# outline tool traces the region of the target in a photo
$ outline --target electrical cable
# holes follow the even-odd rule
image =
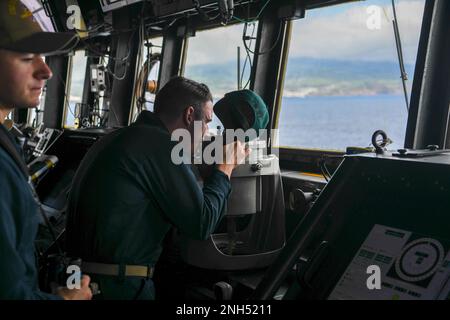
[[[99,24],[88,29],[81,29],[75,28],[76,31],[82,33],[88,33],[96,31],[105,26],[112,26],[112,25],[106,22],[102,22],[104,23]]]
[[[127,53],[124,57],[120,59],[120,63],[123,64],[127,64],[131,53],[131,43],[137,30],[138,30],[138,43],[142,43],[140,42],[144,40],[145,34],[144,17],[145,7],[147,3],[147,0],[144,0],[141,11],[139,24],[138,28],[133,28],[133,32],[130,36],[127,47],[128,47]],[[122,76],[118,76],[112,71],[110,67],[110,63],[108,63],[106,70],[115,78],[113,79],[120,81],[125,79],[127,74],[128,68],[129,67],[125,66],[123,75]],[[117,61],[116,59],[113,60]]]
[[[271,0],[267,0],[264,5],[263,5],[258,13],[254,19],[248,19],[246,20],[233,15],[233,18],[238,21],[243,23],[248,22],[254,22],[258,20],[265,9]]]
[[[70,102],[67,96],[67,90],[66,83],[59,73],[57,73],[57,76],[59,80],[64,87],[64,96],[65,102],[69,111],[74,118],[76,118],[76,117],[73,111],[70,106]]]
[[[220,16],[220,11],[217,15],[213,16],[209,16],[209,12],[215,11],[215,9],[207,12],[205,12],[205,10],[201,8],[201,6],[198,0],[192,0],[193,3],[196,10],[202,19],[202,20],[207,21],[212,21],[216,19]]]
[[[114,117],[118,124],[119,122],[119,120],[115,112],[114,108],[111,108],[111,106],[109,103],[107,111],[108,113],[108,114],[105,118],[104,126],[105,124],[106,126],[106,122],[108,119],[111,111]],[[109,85],[109,87],[111,86],[110,79],[109,77],[105,77],[105,81],[107,82],[107,88]],[[109,64],[109,61],[108,62]]]
[[[261,52],[256,53],[248,48],[246,41],[251,39],[247,38],[244,38],[243,40],[246,50],[248,49],[251,53],[258,56],[263,55],[269,53],[275,49],[278,44],[280,39],[281,39],[282,29],[283,28],[279,28],[277,36],[277,38],[274,43],[268,50]]]
[[[253,29],[252,28],[252,33],[250,37],[251,38],[249,43],[248,46],[245,46],[246,54],[246,58],[244,62],[243,69],[242,68],[240,83],[242,83],[243,78],[247,63],[248,61],[250,68],[251,71],[252,67],[252,63],[251,54],[250,56],[251,51],[249,50],[248,49],[249,45],[251,47],[256,27],[255,23],[252,23]],[[243,36],[243,40],[246,36],[246,35],[248,23],[244,23]],[[243,89],[247,88],[247,87],[251,80],[251,73],[246,83],[243,87]]]
[[[318,163],[319,165],[320,170],[326,181],[327,182],[329,182],[331,175],[325,165],[325,161],[324,157],[321,157]]]
[[[53,56],[58,55],[65,54],[75,49],[75,48],[78,44],[80,41],[80,39],[78,35],[76,34],[74,34],[74,36],[58,49],[56,51],[52,51],[51,53],[46,54],[46,56]],[[70,47],[66,48],[72,41],[73,43]]]

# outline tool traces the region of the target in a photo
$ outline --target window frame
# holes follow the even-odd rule
[[[339,151],[333,150],[283,146],[272,146],[272,148],[279,157],[280,161],[280,168],[285,169],[303,171],[308,171],[316,173],[321,173],[320,168],[317,164],[324,158],[335,159],[330,161],[330,169],[334,171],[339,165],[346,153],[345,151]],[[277,92],[276,99],[274,103],[273,111],[274,121],[271,129],[278,129],[282,105],[282,100],[290,46],[293,26],[292,27],[293,22],[291,19],[288,23],[285,33],[286,40],[284,43],[282,54],[282,71],[280,74],[278,84],[276,88]],[[319,8],[328,7],[329,5],[326,4],[315,7],[307,8],[309,10]],[[411,107],[407,116],[408,122],[411,121]],[[338,4],[350,3],[352,1],[338,1]],[[405,135],[408,135],[408,123],[405,129]],[[416,59],[415,72],[418,73],[417,66],[417,61]],[[420,41],[419,43],[418,54],[420,53]],[[425,17],[425,13],[422,19],[422,24]],[[411,86],[414,88],[414,79]]]
[[[280,160],[280,167],[284,169],[317,173],[322,174],[318,163],[324,158],[331,159],[329,166],[333,172],[338,167],[346,152],[330,150],[322,149],[313,149],[297,147],[279,146],[272,146],[273,153],[277,154]],[[279,123],[282,105],[282,100],[285,80],[293,27],[293,20],[287,22],[284,38],[286,39],[282,50],[281,63],[281,68],[279,76],[279,80],[275,90],[277,90],[273,111],[273,120],[272,129],[277,130],[279,127]]]
[[[153,34],[143,40],[140,54],[140,58],[138,62],[137,60],[136,66],[139,71],[142,72],[141,68],[145,62],[145,54],[146,56],[145,50],[146,50],[145,46],[145,42],[149,41],[150,43],[152,39],[162,38],[160,52],[152,54],[158,56],[159,65],[158,66],[157,77],[156,81],[157,85],[155,96],[160,88],[159,83],[159,76],[162,70],[162,58],[164,46],[164,34]],[[135,96],[135,91],[134,89],[132,100],[132,108],[130,108],[129,124],[133,123],[137,118],[139,112],[138,107],[138,101],[139,97]],[[134,82],[135,86],[137,82],[139,77],[139,72],[136,72],[136,76]],[[149,72],[149,74],[154,66],[155,65],[151,65]]]
[[[84,52],[84,56],[86,61],[84,65],[85,73],[82,92],[81,93],[82,102],[80,103],[84,103],[83,99],[84,91],[86,87],[86,83],[90,83],[90,75],[86,74],[86,70],[88,61],[88,56],[86,56],[86,50],[82,49],[74,50],[73,54],[69,55],[67,74],[65,85],[64,99],[63,108],[63,114],[61,126],[64,129],[69,129],[74,130],[78,129],[74,122],[74,126],[67,126],[67,117],[70,113],[70,97],[72,89],[72,79],[74,62],[74,58],[77,52],[80,51]],[[75,114],[75,110],[73,110],[74,116]]]

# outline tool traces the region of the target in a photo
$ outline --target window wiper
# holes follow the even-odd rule
[[[398,22],[396,12],[396,8],[394,0],[392,0],[393,16],[393,26],[395,38],[396,46],[398,57],[400,70],[404,93],[406,106],[407,111],[409,112],[409,104],[408,93],[406,83],[407,79],[408,81],[408,76],[406,72],[404,64],[402,48],[399,29],[398,26]]]

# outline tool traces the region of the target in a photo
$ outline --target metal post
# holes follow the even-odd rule
[[[164,35],[163,45],[158,83],[158,88],[162,88],[172,77],[183,74],[184,69],[183,62],[187,49],[188,39],[185,30],[183,33],[183,28],[187,28],[184,26],[180,26],[174,25],[167,30]]]
[[[450,95],[450,22],[450,0],[427,0],[425,7],[414,80],[405,143],[406,148],[424,148],[430,145],[439,145],[440,148],[449,147],[448,130]]]
[[[237,89],[240,90],[242,89],[241,78],[241,72],[240,59],[241,61],[240,52],[240,46],[238,46],[237,49]]]
[[[109,108],[110,112],[108,116],[108,125],[111,127],[128,125],[131,106],[132,102],[132,98],[138,52],[141,46],[139,34],[139,27],[132,24],[133,13],[129,7],[126,7],[113,12],[113,25],[118,30],[134,29],[127,32],[122,32],[113,40],[116,42],[114,76],[112,87],[111,103]]]
[[[266,103],[269,109],[270,120],[268,127],[268,139],[270,136],[275,116],[275,105],[277,93],[277,85],[280,76],[283,47],[287,22],[277,17],[276,10],[266,10],[267,14],[260,20],[258,28],[258,34],[255,52],[250,88],[260,95]],[[269,139],[267,152],[271,153],[271,141]]]
[[[45,108],[43,120],[44,127],[49,128],[54,128],[58,129],[62,128],[64,111],[65,106],[68,101],[68,97],[66,97],[66,84],[68,71],[69,57],[65,56],[50,56],[46,61],[53,73],[53,77],[47,82],[47,89],[45,97]]]

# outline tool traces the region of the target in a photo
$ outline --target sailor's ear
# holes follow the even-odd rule
[[[185,109],[183,116],[183,120],[186,126],[188,127],[193,123],[195,119],[194,118],[194,107],[190,106],[189,107]]]

